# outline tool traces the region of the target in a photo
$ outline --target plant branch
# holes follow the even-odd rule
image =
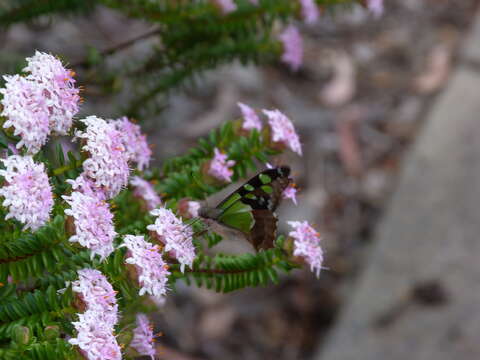
[[[127,48],[135,44],[137,41],[144,40],[150,37],[160,34],[160,29],[154,29],[139,35],[138,36],[121,43],[112,46],[102,50],[98,53],[102,56],[107,56]],[[73,63],[69,66],[73,68],[82,67],[88,67],[89,63],[89,59],[83,59]]]

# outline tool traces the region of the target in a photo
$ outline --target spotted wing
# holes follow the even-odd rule
[[[276,167],[278,168],[268,169],[260,173],[239,188],[230,196],[219,204],[216,208],[225,210],[224,214],[219,217],[219,221],[223,222],[230,226],[229,221],[228,212],[239,203],[251,209],[250,214],[254,220],[249,231],[243,231],[256,250],[272,248],[276,237],[277,221],[275,211],[279,204],[282,198],[282,193],[289,184],[291,180],[289,177],[290,171],[290,167]]]

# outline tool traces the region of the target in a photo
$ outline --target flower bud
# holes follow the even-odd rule
[[[44,331],[44,336],[45,340],[51,341],[56,339],[59,338],[60,334],[60,329],[58,325],[50,325],[46,327]]]
[[[31,333],[29,328],[24,326],[19,325],[15,325],[12,332],[13,334],[12,338],[14,339],[12,340],[18,344],[27,345],[31,340]]]

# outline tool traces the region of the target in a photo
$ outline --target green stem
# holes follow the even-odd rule
[[[78,160],[73,163],[73,164],[71,163],[67,165],[57,168],[53,170],[53,175],[56,176],[60,175],[70,170],[73,170],[78,168],[83,165],[82,164],[83,162],[79,160]]]

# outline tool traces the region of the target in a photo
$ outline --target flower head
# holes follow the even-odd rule
[[[201,207],[201,205],[199,202],[190,200],[189,198],[184,198],[180,200],[179,200],[177,204],[177,211],[180,216],[187,219],[191,219],[199,216],[199,211]]]
[[[128,154],[123,144],[123,138],[121,133],[115,129],[114,125],[108,123],[104,120],[95,116],[89,116],[81,121],[87,126],[85,131],[76,131],[76,138],[85,139],[86,143],[81,148],[89,154],[89,158],[83,162],[84,175],[94,181],[96,187],[102,187],[108,199],[117,195],[127,183],[129,174],[128,159]]]
[[[302,16],[306,24],[312,24],[314,23],[318,20],[319,16],[319,10],[317,5],[314,0],[300,0]]]
[[[29,154],[36,154],[46,142],[50,132],[49,125],[49,112],[46,104],[46,100],[42,93],[42,89],[35,83],[18,75],[12,76],[4,76],[5,82],[5,89],[0,89],[0,93],[3,94],[3,98],[0,102],[3,106],[3,110],[0,113],[0,115],[8,118],[3,125],[4,128],[14,127],[14,135],[20,136],[21,140],[17,143],[16,147],[19,148],[25,146]]]
[[[285,199],[291,199],[294,204],[297,205],[297,201],[296,196],[297,190],[294,184],[291,184],[283,191],[282,196]]]
[[[61,197],[70,205],[70,208],[65,210],[65,214],[71,216],[73,220],[75,228],[75,234],[70,237],[69,242],[77,242],[81,245],[90,249],[92,257],[96,254],[100,255],[102,260],[109,256],[114,251],[113,242],[116,234],[113,223],[113,214],[110,212],[109,205],[104,199],[103,191],[94,191],[87,181],[81,177],[73,181],[69,181],[77,190],[73,191],[69,196],[65,195]]]
[[[294,255],[301,257],[309,264],[312,271],[315,272],[318,277],[321,270],[323,259],[323,251],[320,246],[321,237],[307,222],[290,221],[287,223],[295,229],[288,235],[294,239]]]
[[[148,225],[146,229],[156,232],[160,240],[165,246],[165,251],[168,252],[180,262],[181,266],[181,270],[183,273],[185,265],[191,266],[195,256],[195,248],[192,241],[193,232],[191,228],[183,224],[181,220],[176,217],[171,210],[164,208],[158,208],[151,211],[150,214],[157,217],[154,224]]]
[[[367,0],[367,7],[370,12],[376,17],[380,17],[384,12],[384,5],[383,0]]]
[[[247,105],[240,102],[239,101],[238,105],[240,108],[244,120],[242,126],[243,130],[248,130],[257,129],[259,132],[262,128],[262,124],[258,116],[254,110],[250,107]]]
[[[4,179],[4,183],[0,190],[0,196],[4,196],[3,206],[8,207],[9,212],[5,219],[13,218],[25,224],[23,229],[30,229],[34,231],[45,224],[49,219],[52,208],[54,203],[51,186],[43,163],[36,164],[31,157],[27,156],[12,155],[5,159],[1,159],[5,167],[5,170],[0,170],[0,174]]]
[[[121,349],[113,333],[113,326],[110,324],[103,323],[101,319],[101,313],[93,310],[78,315],[78,321],[72,323],[77,333],[76,337],[69,339],[68,342],[79,347],[82,354],[88,360],[122,360]]]
[[[127,117],[123,117],[112,122],[113,123],[122,136],[124,146],[128,155],[130,161],[136,162],[139,170],[143,171],[144,169],[148,167],[151,159],[152,151],[149,146],[145,134],[142,133],[140,126],[133,123],[134,122],[129,121]]]
[[[222,153],[216,147],[214,150],[214,158],[211,160],[209,168],[208,173],[219,180],[226,182],[230,182],[233,172],[230,168],[236,163],[232,160],[227,160],[227,155]]]
[[[281,60],[289,66],[294,71],[299,69],[303,61],[303,41],[299,32],[297,28],[293,25],[290,25],[281,33],[279,38],[283,45],[283,52]]]
[[[146,315],[141,313],[137,314],[136,321],[137,326],[134,330],[133,334],[133,338],[130,344],[130,346],[136,350],[138,354],[146,356],[150,356],[153,360],[156,353],[154,345],[154,339],[153,328],[148,319]]]
[[[195,201],[188,201],[188,212],[191,218],[194,218],[199,216],[199,210],[201,206],[199,202]]]
[[[123,244],[120,246],[128,249],[125,262],[134,265],[138,275],[138,281],[141,287],[139,293],[140,297],[146,293],[158,298],[164,297],[166,293],[168,277],[170,273],[167,265],[163,259],[158,245],[153,245],[146,241],[145,241],[143,236],[125,235]]]
[[[105,276],[100,271],[93,269],[86,268],[77,271],[79,276],[78,280],[72,282],[72,290],[79,295],[80,298],[85,305],[87,312],[92,311],[96,313],[102,321],[100,322],[112,327],[118,322],[118,306],[116,300],[116,292]]]
[[[49,54],[36,51],[34,56],[26,59],[28,64],[23,70],[30,73],[26,78],[36,83],[41,90],[48,108],[50,125],[54,132],[64,135],[68,132],[72,124],[73,117],[79,110],[79,104],[80,98],[79,93],[79,89],[75,87],[75,79],[73,78],[74,72],[64,67],[60,60]]]
[[[222,11],[225,14],[231,13],[237,9],[237,6],[233,0],[213,0]]]
[[[153,210],[161,204],[161,200],[159,196],[154,189],[151,183],[137,176],[135,176],[130,180],[130,184],[134,186],[134,195],[144,201],[148,209],[149,210]]]
[[[298,135],[295,130],[294,126],[289,118],[278,110],[263,110],[263,113],[269,118],[268,122],[270,126],[272,135],[272,141],[282,143],[287,146],[293,151],[302,156],[302,150]]]

